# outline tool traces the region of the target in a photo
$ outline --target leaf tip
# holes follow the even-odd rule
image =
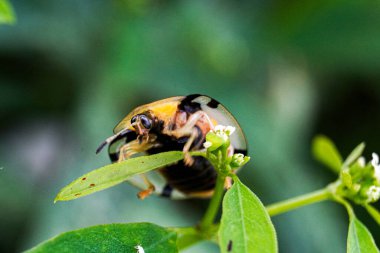
[[[54,204],[58,202],[59,201],[63,201],[64,199],[62,197],[61,193],[62,189],[56,196],[54,200]]]

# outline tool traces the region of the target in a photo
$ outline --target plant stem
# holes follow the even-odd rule
[[[184,249],[203,240],[204,239],[197,229],[194,227],[185,227],[181,228],[172,228],[177,234],[177,246],[179,251]]]
[[[217,214],[223,197],[224,191],[224,186],[225,176],[221,174],[223,173],[218,173],[216,184],[213,195],[207,210],[201,221],[200,226],[201,231],[207,231],[209,227],[213,224],[215,217]]]
[[[339,196],[333,196],[333,199],[344,206],[345,207],[347,211],[349,216],[349,220],[351,221],[354,217],[355,219],[355,214],[351,205],[343,198]]]
[[[274,216],[303,206],[322,201],[330,198],[331,197],[331,193],[328,188],[324,188],[320,190],[319,190],[306,194],[295,197],[287,200],[272,204],[266,207],[267,210],[270,216]]]

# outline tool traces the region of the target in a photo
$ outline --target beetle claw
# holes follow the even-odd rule
[[[185,152],[184,157],[184,163],[185,165],[190,167],[191,166],[192,166],[194,162],[194,158],[189,154],[191,153]]]
[[[154,188],[148,188],[148,189],[141,191],[137,194],[138,198],[142,200],[149,196],[154,192]]]

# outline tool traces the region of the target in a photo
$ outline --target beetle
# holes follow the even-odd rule
[[[175,199],[192,198],[207,198],[212,196],[216,182],[217,172],[205,157],[190,157],[189,151],[202,150],[206,134],[217,125],[226,125],[235,127],[236,131],[231,137],[231,151],[247,155],[247,146],[244,134],[237,121],[227,109],[216,100],[206,95],[193,94],[186,96],[177,96],[161,100],[137,107],[118,123],[114,129],[114,135],[106,139],[98,148],[95,153],[99,153],[107,144],[110,158],[112,162],[120,162],[138,153],[154,154],[167,151],[180,150],[184,151],[184,160],[168,166],[158,169],[158,173],[149,173],[132,177],[128,181],[142,190],[137,196],[142,199],[154,193]]]

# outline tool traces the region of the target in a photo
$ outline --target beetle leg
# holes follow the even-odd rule
[[[185,136],[189,136],[189,138],[186,143],[183,149],[184,155],[184,161],[186,165],[192,165],[193,161],[193,159],[189,153],[191,145],[192,145],[198,134],[198,132],[195,128],[195,126],[200,120],[204,120],[210,127],[213,130],[214,126],[212,122],[206,113],[202,111],[198,111],[190,116],[186,123],[181,127],[177,129],[168,131],[165,132],[165,134],[173,136],[177,138],[180,138]]]
[[[212,197],[212,196],[214,193],[214,189],[212,190],[201,192],[189,193],[188,196],[194,198],[208,198]]]
[[[214,189],[212,189],[212,190],[200,192],[190,193],[188,195],[189,197],[200,198],[211,198],[214,193]],[[232,185],[232,181],[231,177],[226,177],[224,184],[224,188],[226,189],[230,189]]]
[[[169,133],[168,134],[176,137],[177,138],[183,137],[184,136],[188,136],[191,134],[194,127],[197,123],[200,120],[204,120],[207,122],[211,129],[215,128],[211,120],[208,115],[204,112],[202,111],[198,111],[190,116],[186,123],[181,127],[177,129],[169,131]]]
[[[141,191],[137,194],[138,198],[142,200],[149,196],[155,191],[155,187],[149,180],[146,175],[142,174],[139,175],[143,178],[143,179],[145,183],[148,187],[146,190],[143,190]]]
[[[224,188],[228,190],[229,189],[230,189],[232,185],[232,181],[231,177],[226,177],[225,180],[224,184]]]
[[[127,159],[133,155],[137,153],[143,152],[150,149],[151,148],[156,146],[158,144],[154,141],[156,140],[156,136],[152,135],[145,136],[142,137],[144,138],[137,140],[137,139],[133,141],[129,142],[121,147],[120,150],[119,158],[118,162],[120,162]]]
[[[191,134],[183,149],[184,155],[184,161],[185,165],[191,166],[193,164],[194,160],[191,156],[189,152],[191,146],[198,134],[198,131],[195,129],[193,129]]]

